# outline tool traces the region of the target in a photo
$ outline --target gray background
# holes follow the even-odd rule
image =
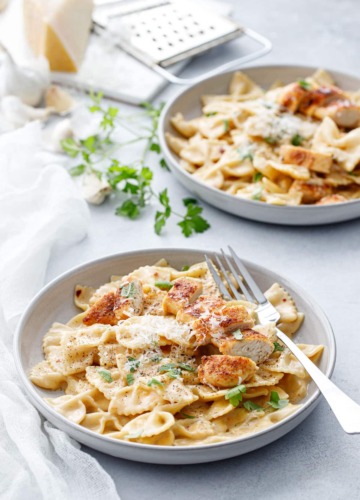
[[[333,380],[360,404],[359,378],[360,328],[359,298],[360,294],[360,220],[325,227],[303,228],[282,227],[246,221],[205,206],[205,212],[212,225],[211,230],[186,241],[178,232],[174,224],[160,239],[152,231],[153,213],[146,214],[140,221],[132,222],[114,216],[111,202],[99,207],[92,208],[92,223],[88,238],[64,254],[59,250],[53,257],[49,267],[47,279],[51,279],[69,268],[86,261],[112,253],[150,247],[190,247],[216,250],[220,244],[230,243],[246,258],[285,275],[307,289],[328,315],[336,334],[338,354]],[[114,458],[87,449],[112,476],[122,500],[217,499],[233,499],[262,497],[272,499],[360,499],[360,436],[348,436],[340,428],[326,403],[322,401],[312,415],[296,429],[280,440],[264,448],[240,457],[216,463],[193,466],[166,466],[142,464]],[[273,43],[273,51],[262,59],[261,63],[307,64],[352,73],[360,77],[360,3],[356,0],[325,0],[294,2],[287,0],[263,0],[239,1],[233,0],[235,19],[269,37]],[[181,199],[188,194],[169,174],[157,169],[156,184],[158,188],[168,187],[174,205],[180,208]],[[165,99],[177,91],[176,87],[166,89],[161,98]],[[188,68],[187,75],[199,70],[200,62]],[[219,59],[221,53],[214,50],[211,57]]]

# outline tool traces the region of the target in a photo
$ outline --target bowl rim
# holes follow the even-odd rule
[[[295,213],[300,211],[301,213],[311,211],[315,209],[319,212],[326,210],[335,210],[340,207],[360,204],[360,198],[344,202],[327,205],[300,205],[296,206],[284,205],[275,205],[255,200],[237,197],[219,189],[213,187],[199,180],[180,166],[177,155],[170,150],[165,137],[165,124],[170,121],[167,117],[168,112],[175,102],[185,94],[200,86],[205,82],[217,79],[222,76],[234,74],[237,70],[245,73],[249,69],[275,70],[278,69],[301,69],[314,72],[319,69],[318,67],[303,65],[285,64],[248,65],[205,78],[200,81],[181,90],[167,101],[160,115],[158,127],[158,135],[160,147],[171,168],[175,170],[181,175],[191,182],[208,192],[209,195],[214,194],[221,197],[228,202],[236,200],[239,204],[244,203],[258,207],[263,207],[273,212],[280,211],[285,211]],[[357,79],[360,87],[360,77],[356,75],[339,71],[329,68],[324,68],[325,71],[343,76]],[[204,200],[208,203],[212,205],[208,200]]]
[[[68,426],[76,433],[83,433],[96,442],[127,447],[134,449],[152,450],[157,452],[161,450],[173,450],[172,453],[184,451],[194,451],[204,449],[208,450],[251,441],[279,428],[297,417],[311,407],[317,405],[321,396],[319,389],[316,385],[314,394],[293,413],[267,428],[245,436],[217,443],[183,446],[162,446],[130,442],[116,439],[97,433],[70,421],[47,404],[37,391],[29,379],[22,365],[21,358],[21,348],[22,332],[30,315],[36,308],[38,304],[46,295],[48,291],[63,281],[79,272],[90,270],[93,266],[119,259],[125,259],[133,256],[138,257],[154,253],[163,254],[200,253],[205,252],[215,255],[219,252],[191,248],[168,247],[164,248],[154,248],[109,254],[99,258],[90,260],[80,265],[71,268],[53,279],[38,292],[31,301],[22,315],[15,331],[13,342],[14,360],[15,366],[23,386],[34,405],[43,415],[47,413],[51,415],[54,421],[60,420],[64,427]],[[333,330],[330,322],[321,308],[304,289],[281,275],[251,261],[243,259],[246,266],[266,275],[276,275],[285,286],[289,284],[290,288],[295,287],[295,291],[309,303],[310,299],[314,313],[320,320],[326,332],[329,343],[327,347],[329,356],[327,368],[324,373],[329,379],[334,371],[336,359],[336,342]]]

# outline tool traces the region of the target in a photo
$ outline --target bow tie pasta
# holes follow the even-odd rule
[[[225,301],[221,296],[205,263],[198,263],[179,271],[162,261],[154,266],[144,266],[122,277],[118,276],[95,289],[82,285],[76,286],[74,297],[79,313],[66,324],[54,323],[45,335],[43,341],[44,359],[31,370],[30,379],[37,386],[50,391],[62,391],[61,395],[46,398],[47,403],[57,412],[72,422],[92,431],[114,439],[163,446],[182,446],[208,444],[229,440],[265,429],[293,413],[306,395],[309,377],[300,363],[277,339],[273,324],[259,325],[254,305],[244,300]],[[297,331],[304,318],[288,292],[276,283],[265,294],[279,312],[281,329],[291,336]],[[323,346],[298,344],[308,357],[315,361],[321,356]],[[260,92],[257,87],[250,92]]]

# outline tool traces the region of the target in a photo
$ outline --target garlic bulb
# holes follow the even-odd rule
[[[74,135],[72,128],[70,119],[67,118],[62,120],[55,125],[50,133],[44,139],[47,143],[48,148],[52,151],[60,153],[64,151],[61,146],[61,141],[68,138],[72,138]]]
[[[22,102],[18,96],[9,96],[3,97],[0,103],[0,109],[5,119],[16,128],[20,127],[24,125],[33,120],[43,120],[47,119],[52,112],[52,108],[36,108],[27,105]]]
[[[49,86],[50,76],[48,64],[45,58],[41,58],[33,60],[32,67],[23,67],[17,66],[9,54],[5,53],[0,69],[0,97],[12,95],[20,98],[22,102],[30,106],[36,106],[41,102],[45,91]]]
[[[110,186],[107,181],[103,179],[99,179],[97,175],[93,173],[83,175],[83,180],[81,188],[83,196],[87,202],[92,204],[99,205],[103,203],[106,198],[111,192],[112,190]]]

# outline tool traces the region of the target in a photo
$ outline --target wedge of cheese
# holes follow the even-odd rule
[[[23,0],[23,4],[26,36],[31,47],[36,55],[43,55],[48,59],[51,71],[57,71],[76,72],[83,59],[90,31],[93,5],[92,0]]]

